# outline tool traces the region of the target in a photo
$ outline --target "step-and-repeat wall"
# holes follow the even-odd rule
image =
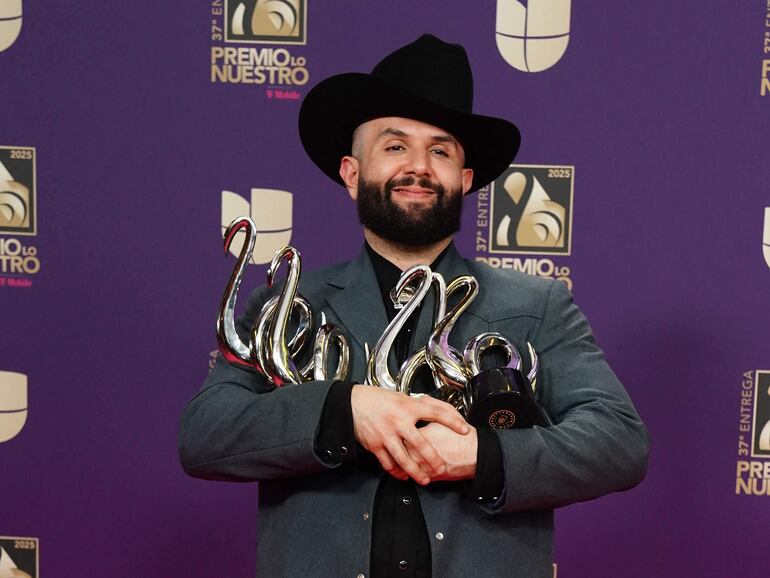
[[[261,285],[271,253],[288,241],[301,251],[307,269],[354,257],[363,242],[354,207],[343,189],[322,175],[302,151],[296,128],[300,101],[314,83],[339,72],[368,71],[384,55],[427,31],[466,46],[475,74],[475,111],[512,119],[524,135],[520,155],[496,183],[467,198],[458,246],[466,256],[500,267],[558,279],[568,284],[651,431],[651,459],[647,479],[634,490],[557,510],[555,556],[559,577],[763,577],[770,567],[770,339],[770,5],[764,0],[741,2],[573,2],[566,0],[323,2],[312,0],[199,0],[191,2],[47,2],[0,0],[0,546],[0,576],[108,576],[209,577],[246,578],[254,575],[258,485],[206,482],[186,477],[177,462],[176,435],[179,413],[203,381],[215,350],[214,316],[235,257],[223,254],[221,231],[234,215],[251,214],[261,234],[243,287]]]

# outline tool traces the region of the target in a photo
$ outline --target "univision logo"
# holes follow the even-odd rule
[[[764,221],[763,244],[763,252],[766,263],[770,268],[770,207],[765,207]]]
[[[292,193],[280,190],[256,188],[251,188],[251,203],[237,194],[229,191],[222,191],[221,222],[221,229],[223,234],[228,225],[236,218],[246,215],[250,215],[256,226],[257,231],[254,249],[250,263],[255,264],[263,264],[271,261],[276,251],[289,243],[292,235],[292,220],[293,200]],[[230,252],[237,256],[242,248],[245,235],[238,233],[230,246]]]
[[[226,41],[233,42],[305,44],[306,12],[306,0],[228,0],[226,10],[227,17],[226,24]]]
[[[509,64],[520,71],[531,72],[538,72],[548,69],[558,62],[566,51],[569,41],[571,0],[497,0],[496,29],[496,39],[499,52]]]
[[[28,411],[27,388],[27,376],[20,373],[4,371],[0,371],[0,443],[10,440],[20,433],[25,425]]]
[[[19,36],[22,24],[22,0],[0,0],[0,52],[4,51],[12,45]]]

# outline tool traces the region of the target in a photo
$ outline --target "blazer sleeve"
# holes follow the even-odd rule
[[[178,439],[178,450],[182,466],[189,475],[207,480],[250,481],[282,478],[318,472],[339,465],[322,461],[313,449],[326,397],[334,380],[313,381],[276,388],[255,372],[231,366],[220,355],[197,395],[189,402],[181,418]],[[254,290],[250,297],[246,314],[237,321],[237,331],[246,343],[254,321],[268,297],[266,288]]]
[[[495,430],[502,447],[505,481],[503,493],[495,503],[482,507],[491,513],[555,507],[585,500],[632,487],[642,480],[646,471],[648,451],[647,431],[624,388],[605,360],[603,353],[596,344],[586,318],[572,302],[571,295],[563,283],[553,280],[547,293],[543,315],[532,342],[540,360],[542,372],[538,379],[539,397],[556,424],[548,428]]]

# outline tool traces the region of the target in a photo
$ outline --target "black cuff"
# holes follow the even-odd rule
[[[354,460],[358,454],[354,430],[351,403],[351,393],[354,382],[337,381],[330,388],[322,412],[316,437],[314,450],[319,459],[330,464],[341,463]]]
[[[482,503],[496,502],[503,490],[505,481],[502,450],[497,436],[490,428],[477,428],[477,455],[476,474],[469,486],[468,492],[475,501]]]

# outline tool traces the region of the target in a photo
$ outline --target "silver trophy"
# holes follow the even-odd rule
[[[301,271],[301,260],[298,250],[288,246],[279,250],[274,257],[268,270],[267,283],[269,287],[274,285],[278,269],[285,260],[288,264],[288,275],[279,295],[273,297],[264,304],[252,327],[248,345],[242,341],[235,328],[235,307],[239,288],[247,265],[251,258],[257,233],[255,223],[248,217],[239,217],[228,226],[224,235],[224,248],[227,253],[235,235],[241,230],[245,231],[246,238],[222,298],[217,321],[217,337],[219,349],[224,359],[235,366],[256,371],[277,387],[292,383],[300,383],[311,380],[346,379],[350,369],[350,349],[348,339],[339,328],[327,323],[323,315],[313,343],[312,353],[306,365],[299,370],[297,360],[305,356],[304,352],[313,323],[312,306],[297,292]],[[331,348],[336,348],[338,354],[337,365],[333,372],[328,369]],[[291,319],[296,320],[293,336],[287,338]]]
[[[393,377],[388,366],[388,358],[393,345],[400,331],[408,318],[414,313],[430,290],[433,283],[432,278],[432,273],[429,267],[422,265],[416,265],[403,272],[393,292],[395,296],[394,301],[400,300],[400,295],[410,287],[417,286],[413,290],[410,297],[388,325],[368,357],[367,369],[365,383],[369,385],[382,387],[392,391],[401,391],[397,379]]]
[[[434,320],[444,319],[448,289],[441,274],[432,273],[428,266],[419,265],[412,267],[403,273],[396,286],[391,293],[391,298],[399,311],[386,328],[370,354],[366,345],[367,365],[366,384],[377,386],[415,396],[426,395],[411,392],[411,385],[418,369],[427,364],[426,347],[420,348],[403,363],[395,377],[391,373],[388,364],[388,357],[398,335],[409,317],[415,312],[432,288],[436,290],[436,297],[434,311]],[[456,395],[456,390],[445,387],[437,375],[433,374],[435,390],[428,395],[453,403],[459,410],[463,403],[460,396]]]
[[[441,274],[433,272],[431,276],[433,285],[437,293],[434,314],[434,329],[427,345],[419,349],[403,363],[398,376],[398,391],[410,394],[417,370],[426,365],[432,372],[435,390],[428,395],[454,405],[462,414],[467,410],[463,391],[466,378],[461,354],[448,344],[448,336],[457,318],[467,307],[475,296],[476,291],[474,287],[475,279],[471,277],[456,278],[448,287]],[[463,288],[467,292],[450,311],[446,312],[446,304],[449,297]]]
[[[525,377],[522,372],[522,359],[516,347],[500,333],[488,332],[472,338],[464,349],[463,356],[466,369],[471,376],[466,387],[466,397],[469,409],[466,418],[468,422],[477,427],[490,427],[496,429],[508,429],[538,426],[545,427],[553,424],[547,414],[535,399],[536,377],[538,369],[538,358],[531,344],[527,344],[530,357],[530,369]],[[481,357],[488,351],[493,349],[500,349],[505,352],[507,359],[504,366],[482,369]]]
[[[446,285],[440,274],[432,272],[428,266],[413,266],[403,273],[392,293],[394,301],[403,301],[403,306],[385,330],[370,354],[367,349],[367,383],[411,395],[424,395],[410,393],[417,370],[426,365],[432,370],[435,388],[429,395],[453,404],[473,426],[501,429],[551,425],[551,421],[536,401],[534,396],[538,366],[537,354],[529,343],[530,369],[525,378],[522,372],[522,359],[514,345],[500,333],[485,333],[471,339],[461,354],[449,344],[449,335],[454,325],[478,294],[478,281],[472,276],[461,276]],[[389,352],[408,317],[414,313],[432,287],[436,287],[437,295],[433,330],[426,346],[418,349],[402,365],[397,376],[393,377],[387,365]],[[482,357],[497,349],[504,352],[508,358],[503,367],[483,369]],[[461,299],[447,312],[446,300],[458,292]]]

